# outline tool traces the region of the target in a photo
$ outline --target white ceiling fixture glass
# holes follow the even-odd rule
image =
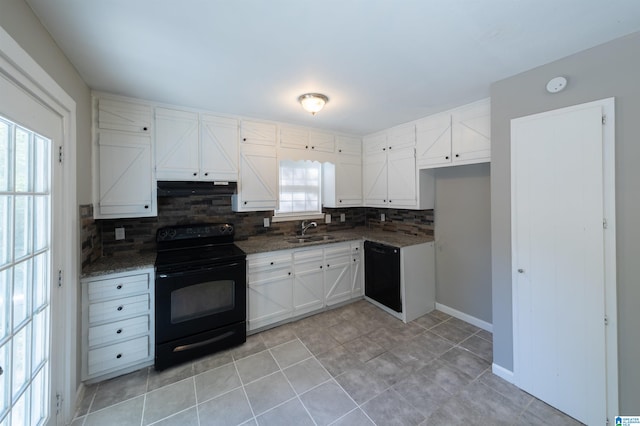
[[[304,109],[314,115],[318,112],[323,109],[324,105],[329,101],[328,97],[322,94],[318,93],[307,93],[299,96],[298,100],[301,104]]]

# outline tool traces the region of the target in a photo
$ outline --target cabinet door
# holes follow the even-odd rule
[[[388,130],[387,135],[387,148],[390,150],[394,149],[407,148],[411,148],[415,147],[415,124],[405,124],[398,126],[394,127]]]
[[[198,180],[199,176],[199,155],[198,118],[197,113],[160,108],[156,108],[156,137],[155,141],[156,157],[156,177],[160,180]]]
[[[151,126],[153,118],[151,106],[116,100],[100,98],[97,100],[98,116],[98,128],[101,129],[126,131],[140,133],[151,133]]]
[[[363,171],[363,193],[365,200],[365,205],[370,206],[387,206],[387,156],[386,151],[376,153],[366,154],[364,158]]]
[[[330,306],[350,299],[352,294],[351,259],[351,252],[349,244],[341,247],[325,250],[325,290],[326,304]]]
[[[99,168],[98,189],[98,207],[96,217],[134,217],[155,216],[156,212],[152,173],[151,136],[144,134],[133,134],[120,132],[100,131],[98,135],[98,164]]]
[[[398,150],[393,150],[388,153],[388,169],[387,173],[388,179],[388,207],[415,207],[417,202],[416,189],[416,176],[415,153],[414,148],[406,148]]]
[[[234,209],[238,211],[272,210],[277,208],[278,184],[277,180],[278,176],[278,167],[274,148],[270,147],[254,146],[245,145],[241,147],[240,162],[240,177],[238,187],[238,194]]]
[[[387,135],[386,131],[381,133],[374,134],[372,135],[368,135],[363,138],[363,149],[365,154],[385,152],[388,146],[387,139]]]
[[[309,143],[310,149],[316,151],[333,153],[335,150],[335,138],[333,134],[320,132],[310,131],[309,134]]]
[[[241,143],[276,146],[277,131],[277,128],[275,124],[262,122],[248,121],[246,120],[241,122]]]
[[[351,287],[352,293],[352,298],[356,298],[361,297],[364,293],[364,275],[362,257],[363,249],[361,243],[354,244],[353,243],[351,247],[351,277],[352,283]]]
[[[280,148],[305,149],[310,149],[309,140],[309,131],[305,129],[285,126],[280,126]]]
[[[338,154],[348,154],[361,156],[362,152],[362,143],[361,139],[353,137],[338,135],[340,136],[336,136],[336,146]]]
[[[299,252],[294,253],[294,278],[293,297],[294,315],[298,315],[314,311],[320,309],[324,306],[324,282],[323,253],[322,249]]]
[[[237,120],[233,119],[208,115],[202,115],[200,126],[200,142],[201,146],[200,155],[200,171],[202,180],[212,180],[237,181],[238,177],[238,124]]]
[[[416,161],[418,166],[426,168],[451,164],[451,116],[448,112],[427,117],[421,120],[416,123]]]
[[[290,269],[282,269],[280,275],[258,282],[252,282],[251,274],[249,274],[248,297],[248,315],[249,329],[253,330],[288,318],[292,315],[293,306],[292,278]]]
[[[452,111],[452,127],[453,131],[452,136],[452,159],[454,163],[461,164],[469,164],[490,161],[491,146],[490,129],[490,100],[486,99],[481,101],[458,108]]]
[[[337,203],[336,207],[345,206],[362,206],[362,158],[360,155],[338,154],[336,165],[336,197]]]

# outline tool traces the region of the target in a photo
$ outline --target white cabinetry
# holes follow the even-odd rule
[[[324,189],[323,198],[325,207],[350,207],[362,205],[362,142],[359,138],[344,136],[336,136],[337,151],[335,157],[335,165],[326,163],[323,166]]]
[[[222,117],[206,114],[162,108],[156,108],[156,171],[157,179],[164,180],[236,181],[238,177],[238,123],[236,119]]]
[[[364,294],[364,262],[362,261],[363,251],[363,243],[360,241],[355,241],[350,244],[351,258],[352,261],[351,266],[351,277],[352,283],[351,287],[352,293],[352,298],[358,298]]]
[[[417,174],[415,158],[415,124],[409,124],[396,127],[364,138],[363,185],[363,192],[365,205],[369,206],[393,208],[420,209],[433,208],[433,181],[430,177]]]
[[[154,335],[153,331],[154,313],[153,293],[154,273],[153,267],[133,272],[111,274],[82,280],[82,380],[97,381],[127,373],[143,366],[152,364],[154,356]]]
[[[323,249],[319,249],[297,251],[293,253],[294,265],[294,285],[293,289],[294,305],[294,315],[299,315],[315,311],[324,307],[324,288]]]
[[[324,250],[325,280],[324,278],[325,288],[325,304],[329,306],[352,299],[352,268],[351,247],[349,243],[344,244],[336,244],[328,247]]]
[[[283,148],[300,149],[310,151],[334,153],[335,148],[335,142],[333,134],[310,130],[305,128],[301,128],[288,126],[280,126],[280,147]]]
[[[417,164],[419,168],[427,168],[478,163],[490,161],[491,142],[490,137],[490,99],[486,99],[422,119],[416,122],[417,155]]]
[[[293,312],[293,269],[291,251],[278,251],[247,256],[248,284],[248,328],[252,330],[284,320],[291,317]]]
[[[269,123],[242,121],[241,126],[241,138],[238,189],[238,193],[232,196],[232,210],[237,211],[256,211],[273,210],[277,208],[278,196],[278,166],[275,146],[276,126]]]
[[[94,99],[94,217],[99,218],[147,217],[157,215],[156,190],[153,163],[152,140],[152,106],[99,97]]]

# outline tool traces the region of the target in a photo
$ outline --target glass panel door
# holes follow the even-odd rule
[[[50,343],[50,308],[51,178],[51,141],[0,116],[0,426],[35,425],[43,424],[49,419]]]

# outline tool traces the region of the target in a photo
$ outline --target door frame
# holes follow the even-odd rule
[[[618,377],[617,306],[616,249],[615,168],[615,97],[590,102],[557,109],[514,119],[529,118],[533,119],[556,115],[560,112],[569,112],[597,106],[602,107],[603,119],[602,133],[603,189],[604,265],[605,317],[602,321],[606,321],[605,334],[606,378],[607,382],[606,389],[607,401],[606,412],[609,420],[613,420],[619,413]],[[518,273],[512,259],[516,259],[515,233],[511,231],[512,285],[513,345],[514,366],[513,371],[513,381],[517,382],[519,355],[517,351],[519,338],[517,334],[518,326],[518,286],[516,285]],[[511,166],[511,197],[512,203],[516,198],[514,182],[516,174]],[[511,224],[515,223],[515,212],[512,204],[511,209]],[[513,157],[513,148],[510,153]]]
[[[52,354],[65,354],[56,358],[52,357],[50,382],[51,398],[58,394],[62,396],[58,403],[58,420],[65,424],[71,421],[77,398],[77,332],[78,316],[77,305],[79,268],[78,231],[78,217],[76,177],[76,103],[41,66],[34,61],[4,29],[0,26],[0,72],[9,78],[31,96],[60,116],[62,121],[63,140],[58,142],[60,147],[64,147],[64,160],[60,166],[59,173],[61,177],[60,182],[54,183],[59,191],[53,205],[60,204],[61,217],[52,226],[59,224],[60,228],[56,229],[58,235],[67,236],[52,242],[52,271],[62,271],[62,285],[51,288],[51,302],[56,301],[57,306],[51,305],[51,327],[56,324],[56,339],[52,334],[50,350]],[[52,145],[52,158],[58,156],[58,147]],[[56,412],[51,412],[50,421],[56,421]],[[52,284],[57,280],[58,276],[51,276]]]

